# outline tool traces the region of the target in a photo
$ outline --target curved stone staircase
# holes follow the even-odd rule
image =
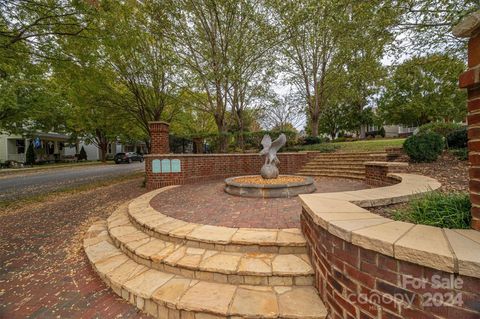
[[[99,275],[117,294],[156,318],[225,318],[236,317],[259,318],[326,318],[327,311],[313,286],[313,271],[306,253],[305,241],[299,229],[273,230],[269,229],[231,228],[194,224],[172,218],[155,211],[149,204],[151,198],[166,188],[146,194],[119,208],[105,221],[100,221],[91,226],[84,240],[84,249],[93,267]]]
[[[357,152],[355,153],[321,153],[315,156],[315,158],[308,162],[296,175],[313,176],[337,177],[357,179],[365,179],[365,167],[364,163],[370,161],[385,161],[387,157],[387,153],[383,152]]]

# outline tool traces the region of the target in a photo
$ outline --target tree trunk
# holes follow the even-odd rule
[[[319,114],[311,114],[311,121],[310,119],[311,127],[311,136],[314,137],[318,137],[319,133]]]

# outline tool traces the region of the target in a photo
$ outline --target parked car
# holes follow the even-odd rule
[[[118,153],[114,156],[114,160],[116,164],[123,163],[133,163],[131,162],[136,161],[143,162],[144,160],[143,156],[144,155],[133,152],[128,152],[124,153]]]

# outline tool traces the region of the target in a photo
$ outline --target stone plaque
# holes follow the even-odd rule
[[[170,173],[171,171],[171,164],[169,159],[163,159],[161,162],[161,169],[162,173]]]
[[[171,160],[171,172],[173,173],[177,173],[181,172],[181,163],[179,159],[175,159]]]
[[[158,159],[156,159],[152,161],[152,172],[155,173],[161,173],[161,161]]]

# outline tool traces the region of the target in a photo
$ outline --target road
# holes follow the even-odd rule
[[[83,185],[108,179],[128,175],[136,172],[140,172],[144,171],[144,163],[135,162],[130,164],[120,164],[116,165],[112,164],[85,166],[52,169],[31,173],[23,173],[6,176],[0,178],[0,200],[8,200],[17,199],[49,192],[61,189]]]

